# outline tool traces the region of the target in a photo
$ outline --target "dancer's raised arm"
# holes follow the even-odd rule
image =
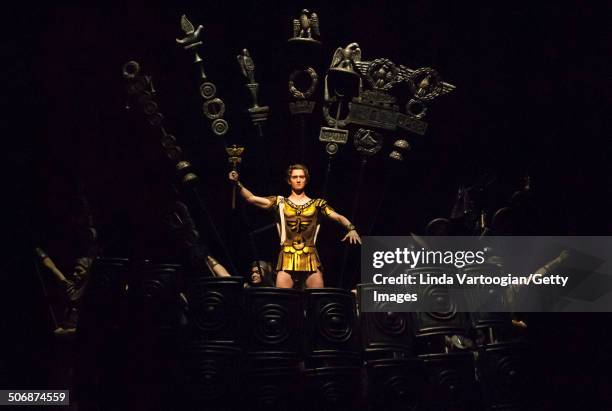
[[[239,175],[237,171],[231,171],[228,176],[230,181],[233,181],[238,186],[240,195],[250,204],[254,205],[258,207],[266,209],[271,207],[274,203],[270,198],[257,196],[247,189],[239,180]]]

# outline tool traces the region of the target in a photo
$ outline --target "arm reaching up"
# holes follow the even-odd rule
[[[239,174],[235,171],[231,171],[229,174],[229,180],[234,182],[238,186],[240,195],[250,204],[254,205],[258,207],[266,209],[272,207],[273,203],[269,198],[257,196],[247,189],[239,180]]]

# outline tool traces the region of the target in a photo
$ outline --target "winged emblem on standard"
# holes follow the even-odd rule
[[[312,39],[314,34],[316,36],[320,36],[319,27],[319,20],[317,14],[313,12],[311,12],[307,9],[303,9],[301,13],[299,18],[293,20],[293,38]]]
[[[334,69],[338,70],[355,72],[355,63],[362,61],[361,60],[361,50],[358,43],[351,43],[344,48],[338,47],[335,52],[333,56],[331,66],[330,64],[330,69]]]

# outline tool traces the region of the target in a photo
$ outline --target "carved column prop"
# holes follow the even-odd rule
[[[244,147],[236,146],[235,144],[225,149],[229,157],[228,161],[232,166],[232,171],[237,171],[237,166],[242,160],[241,156],[244,151]],[[234,210],[236,207],[236,186],[234,183],[232,194],[232,209]]]
[[[254,72],[255,70],[255,66],[248,50],[247,49],[243,49],[242,53],[236,57],[241,69],[242,74],[246,77],[247,81],[246,87],[247,87],[251,95],[254,104],[248,109],[252,122],[257,128],[259,137],[263,137],[262,125],[267,121],[269,113],[269,106],[258,106],[258,93],[259,85],[255,80]]]
[[[288,88],[290,96],[289,109],[292,116],[296,116],[299,120],[299,131],[300,161],[303,161],[304,153],[305,125],[305,118],[313,113],[315,105],[314,93],[316,92],[319,81],[319,77],[312,60],[313,52],[318,51],[321,47],[319,24],[319,19],[317,14],[307,9],[303,9],[297,19],[293,19],[293,27],[292,36],[288,41],[291,53],[296,56],[297,63],[291,70],[288,83]]]
[[[201,83],[200,86],[200,94],[204,100],[202,108],[204,116],[212,121],[211,128],[214,134],[218,136],[226,136],[230,125],[223,118],[225,111],[225,104],[222,99],[216,97],[216,86],[208,80],[203,67],[203,61],[197,50],[202,44],[201,37],[203,26],[199,25],[196,29],[186,16],[182,14],[181,21],[181,27],[185,34],[185,37],[181,39],[176,39],[176,43],[181,46],[186,50],[191,50],[194,54],[194,63],[198,66]]]

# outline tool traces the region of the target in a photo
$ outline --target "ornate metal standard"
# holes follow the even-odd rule
[[[344,48],[338,48],[333,57],[328,73],[325,78],[325,90],[324,99],[327,104],[324,107],[325,115],[331,119],[328,123],[331,127],[321,127],[320,131],[319,140],[326,143],[326,151],[331,158],[339,149],[339,144],[347,144],[349,131],[341,128],[345,125],[340,119],[341,110],[344,96],[352,94],[350,88],[360,83],[359,76],[354,69],[355,65],[355,61],[359,61],[361,57],[361,51],[357,43],[352,43]],[[337,103],[336,112],[336,117],[332,118],[329,112],[330,107],[332,103]],[[333,93],[330,97],[330,75],[335,76],[331,80]]]
[[[319,137],[319,141],[327,143],[326,146],[326,152],[330,157],[337,153],[339,147],[339,143],[343,145],[347,143],[349,134],[348,130],[332,127],[321,127]],[[342,100],[341,96],[334,97],[338,102],[336,116],[335,120],[335,124],[339,124],[340,122],[339,118],[340,116],[342,104]]]
[[[359,76],[355,71],[355,63],[361,59],[361,50],[357,43],[351,43],[344,48],[338,48],[335,52],[328,73],[325,78],[325,83],[324,98],[325,104],[323,110],[328,124],[332,127],[321,127],[319,140],[326,143],[326,152],[331,156],[335,154],[339,148],[338,144],[347,144],[349,131],[341,128],[347,125],[340,118],[341,109],[344,97],[355,93],[354,89],[360,89],[360,80]],[[337,103],[335,118],[331,117],[329,111],[332,103]],[[330,87],[333,92],[333,96],[330,95]]]
[[[327,185],[331,168],[332,158],[338,151],[341,144],[343,145],[347,143],[349,135],[349,131],[344,128],[346,124],[340,118],[342,110],[343,104],[346,104],[346,97],[359,93],[354,90],[359,90],[361,81],[358,74],[354,71],[355,61],[361,60],[361,51],[357,43],[350,43],[346,48],[338,48],[334,54],[328,73],[325,77],[323,113],[330,127],[321,126],[319,137],[319,141],[326,143],[325,149],[329,157],[324,182],[324,193],[327,189]],[[330,115],[330,106],[335,103],[336,109],[335,118]]]
[[[427,123],[422,120],[426,113],[428,104],[438,96],[449,93],[455,89],[453,85],[443,82],[437,72],[430,68],[424,68],[413,70],[401,65],[397,65],[388,59],[382,58],[371,61],[361,61],[361,50],[355,42],[344,48],[338,48],[335,53],[328,73],[333,73],[343,72],[351,76],[358,75],[360,79],[358,96],[353,97],[349,105],[349,115],[339,122],[330,115],[330,106],[336,101],[330,95],[330,88],[335,87],[326,82],[324,113],[327,124],[331,126],[342,127],[353,124],[384,130],[393,131],[399,128],[421,135],[425,133]],[[400,109],[399,101],[403,98],[406,102],[403,113]]]
[[[242,162],[241,156],[245,148],[234,144],[230,147],[226,147],[226,151],[229,157],[228,161],[232,166],[232,171],[237,171],[237,165]],[[236,209],[236,185],[234,185],[232,193],[232,209]]]
[[[255,80],[255,66],[248,50],[243,48],[242,54],[238,55],[237,59],[243,74],[247,79],[246,87],[249,89],[253,102],[253,106],[247,110],[251,116],[251,120],[257,128],[259,137],[263,136],[262,126],[268,118],[269,112],[269,106],[258,106],[258,91],[259,85]]]
[[[175,169],[178,177],[183,185],[188,185],[195,182],[198,178],[196,174],[191,170],[191,164],[187,161],[183,159],[183,152],[180,146],[176,145],[176,138],[166,130],[162,124],[164,116],[159,112],[159,106],[154,100],[155,91],[152,85],[152,78],[141,73],[141,67],[139,63],[135,61],[129,61],[123,65],[122,73],[127,83],[126,88],[127,93],[135,98],[139,103],[148,120],[149,124],[158,128],[161,134],[161,144],[167,156],[175,165]]]
[[[320,39],[319,20],[317,14],[307,9],[302,9],[299,16],[292,21],[293,25],[292,36],[288,41],[291,53],[295,58],[289,59],[297,62],[291,69],[288,84],[290,98],[289,109],[292,116],[297,116],[299,130],[297,136],[299,157],[299,161],[304,162],[306,132],[305,117],[313,113],[315,106],[314,94],[319,82],[319,76],[313,65],[311,58],[320,51],[321,43]]]
[[[211,128],[214,134],[220,136],[224,136],[227,132],[229,128],[227,121],[222,118],[225,111],[225,103],[219,97],[215,98],[217,90],[215,84],[209,81],[205,73],[202,59],[198,53],[197,48],[203,44],[200,38],[203,28],[200,24],[196,29],[185,15],[182,15],[180,23],[181,27],[185,34],[185,37],[181,39],[176,39],[176,43],[181,46],[186,50],[191,50],[194,54],[194,62],[199,68],[201,84],[199,88],[200,94],[205,101],[202,108],[204,114],[208,119],[212,120]]]

